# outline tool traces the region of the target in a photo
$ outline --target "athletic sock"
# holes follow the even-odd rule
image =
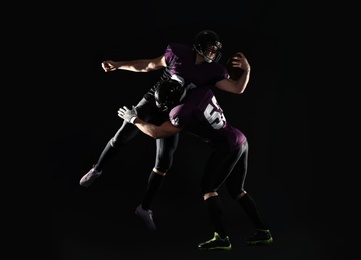
[[[254,201],[248,193],[247,193],[238,200],[239,203],[242,207],[251,220],[254,224],[257,229],[265,230],[269,229],[266,226]]]
[[[226,233],[223,222],[223,217],[222,204],[220,199],[219,196],[213,196],[204,201],[212,224],[214,228],[214,231],[218,233],[221,238],[225,238],[226,237]]]
[[[165,177],[152,171],[148,179],[148,185],[146,193],[142,203],[142,207],[147,210],[149,209],[152,202],[154,198],[157,194],[160,189],[162,183],[164,178]]]

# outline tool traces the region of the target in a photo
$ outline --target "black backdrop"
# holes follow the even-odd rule
[[[55,73],[53,81],[57,87],[52,96],[52,120],[54,128],[49,149],[51,194],[53,199],[52,210],[52,259],[135,259],[143,256],[161,259],[213,259],[221,257],[225,259],[314,259],[329,259],[337,253],[328,247],[334,236],[320,220],[320,206],[313,197],[318,181],[313,174],[313,159],[311,149],[310,99],[303,89],[305,84],[304,69],[307,52],[304,45],[305,37],[303,24],[305,7],[298,1],[223,1],[219,4],[202,1],[184,1],[177,3],[161,1],[135,1],[113,4],[104,3],[82,8],[65,8],[58,19],[61,23],[55,40],[60,43],[53,53],[58,53],[61,64]],[[136,104],[159,76],[161,72],[139,73],[120,71],[105,73],[100,64],[105,59],[122,60],[157,57],[169,42],[182,42],[191,44],[196,33],[204,29],[212,29],[220,35],[224,48],[221,63],[225,64],[228,57],[236,51],[243,51],[252,66],[251,79],[244,95],[234,95],[214,89],[216,96],[231,123],[243,131],[248,138],[250,146],[249,170],[245,188],[254,197],[272,228],[275,243],[268,247],[247,248],[241,241],[254,231],[249,220],[225,192],[221,190],[225,211],[225,217],[234,249],[226,254],[219,252],[197,252],[195,245],[213,236],[198,190],[198,184],[209,148],[191,136],[182,133],[173,166],[153,206],[159,231],[155,234],[148,233],[133,213],[145,191],[147,179],[154,163],[155,141],[141,133],[107,165],[102,176],[90,187],[86,189],[79,186],[79,180],[96,161],[105,145],[122,123],[116,112],[120,106]]]

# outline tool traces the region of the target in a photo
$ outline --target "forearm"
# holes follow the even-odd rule
[[[245,90],[249,82],[250,78],[250,68],[246,69],[248,70],[244,70],[240,78],[236,81],[234,82],[236,83],[235,92],[239,94],[242,94]]]
[[[152,62],[148,59],[141,59],[141,60],[121,61],[115,63],[115,65],[116,69],[120,70],[124,70],[136,72],[147,72],[153,70],[157,69],[156,68]]]
[[[155,125],[144,121],[139,118],[136,118],[133,124],[141,131],[145,134],[155,139],[162,138],[170,136],[165,132],[161,130],[161,127]]]
[[[216,87],[225,91],[236,94],[242,94],[245,90],[249,82],[250,78],[250,74],[251,68],[249,63],[247,59],[242,52],[238,52],[231,56],[227,63],[226,67],[229,73],[230,77],[227,79],[219,81],[215,85]]]
[[[121,107],[123,108],[119,108],[118,112],[118,116],[127,122],[133,124],[141,131],[145,134],[155,139],[161,138],[165,138],[176,134],[182,130],[182,129],[183,128],[172,125],[170,121],[166,121],[162,124],[159,126],[146,122],[139,118],[137,114],[136,107],[132,105],[132,109],[129,109],[125,106]]]
[[[127,61],[123,61],[115,62],[114,66],[115,66],[116,69],[125,70],[136,72],[147,72],[157,70],[163,68],[167,66],[166,61],[164,55],[163,55],[153,59],[142,59]]]
[[[224,91],[235,94],[242,94],[245,90],[247,86],[250,79],[250,69],[248,70],[244,70],[241,76],[238,80],[226,79],[220,81],[215,84],[215,87]]]

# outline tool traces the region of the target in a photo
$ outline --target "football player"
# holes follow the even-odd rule
[[[214,238],[198,245],[200,250],[231,250],[231,244],[222,219],[222,205],[217,191],[224,182],[231,197],[237,201],[252,221],[256,229],[255,235],[245,240],[248,245],[266,245],[272,243],[273,239],[269,229],[265,223],[254,201],[244,188],[247,171],[248,157],[248,144],[246,136],[238,129],[234,127],[227,121],[222,109],[212,91],[208,88],[198,88],[193,85],[189,88],[182,87],[180,82],[170,79],[160,83],[155,91],[155,99],[158,109],[169,112],[169,120],[158,126],[145,121],[139,116],[135,107],[129,109],[125,107],[118,109],[118,115],[127,122],[131,123],[144,133],[157,140],[176,135],[183,130],[189,131],[210,145],[213,150],[207,161],[201,183],[200,191],[214,228]],[[240,165],[240,170],[233,170],[238,161]]]

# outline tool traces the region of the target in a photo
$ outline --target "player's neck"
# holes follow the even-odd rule
[[[197,65],[205,62],[204,57],[197,53],[196,54],[195,64]]]

